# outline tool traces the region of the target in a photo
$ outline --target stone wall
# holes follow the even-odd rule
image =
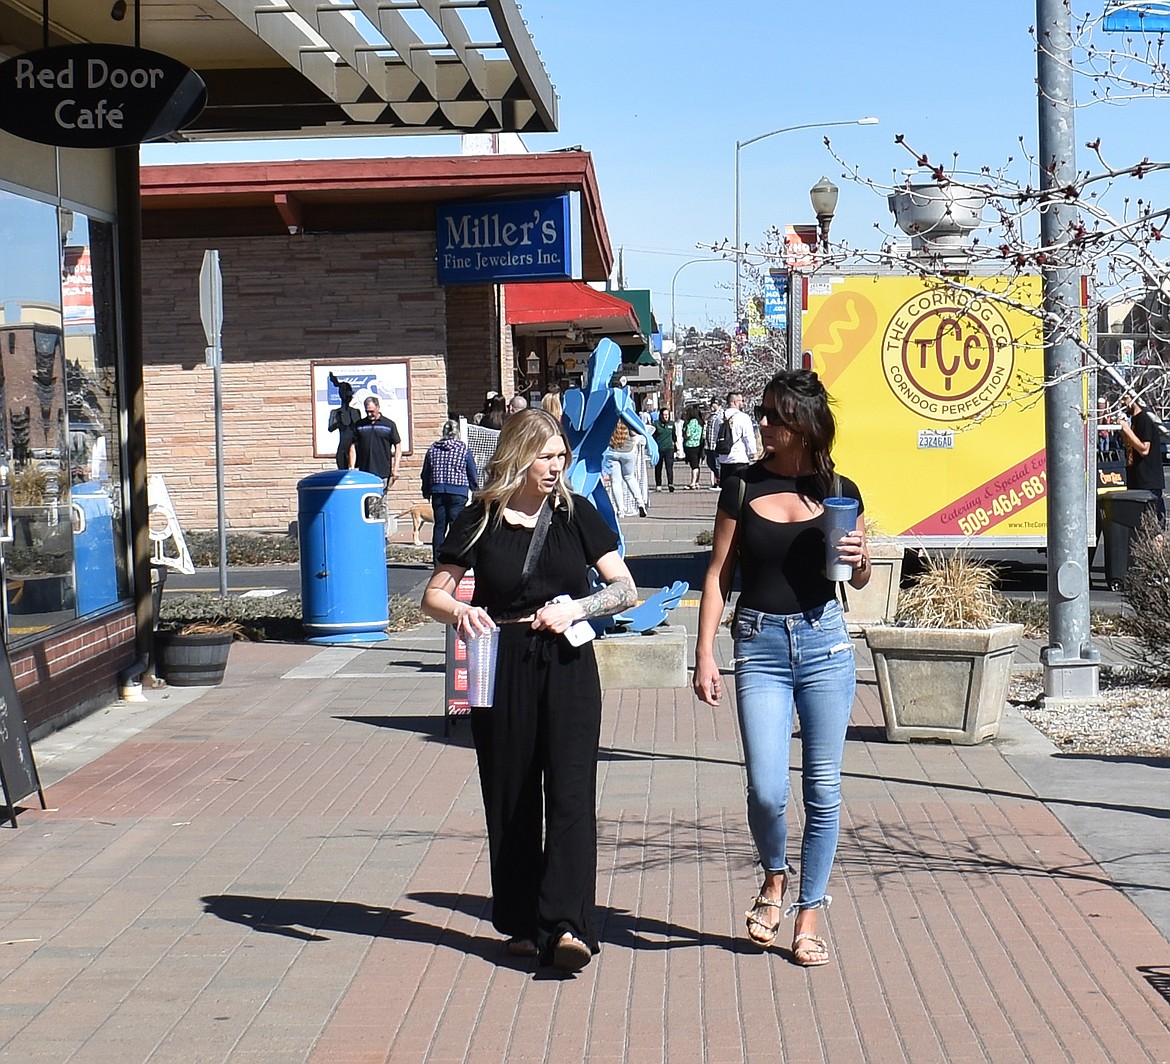
[[[426,447],[436,438],[449,409],[468,416],[481,408],[485,390],[501,390],[500,328],[492,286],[444,289],[435,280],[433,234],[424,232],[318,234],[217,239],[224,290],[222,391],[223,395],[225,492],[228,527],[234,531],[285,531],[296,515],[296,483],[306,475],[335,466],[332,458],[313,454],[311,362],[407,358],[410,365],[412,453],[404,454],[401,479],[391,493],[391,511],[402,512],[420,497],[419,474]],[[183,530],[216,528],[213,370],[204,366],[204,339],[199,317],[198,280],[205,241],[171,239],[143,241],[145,379],[149,472],[163,475]]]

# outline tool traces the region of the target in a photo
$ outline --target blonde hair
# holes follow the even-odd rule
[[[541,400],[541,407],[549,413],[559,420],[563,417],[563,406],[559,392],[549,392],[544,395]]]
[[[484,533],[490,523],[497,525],[501,522],[503,509],[517,492],[523,489],[529,469],[551,438],[559,437],[565,445],[565,462],[552,493],[553,507],[563,505],[571,517],[573,507],[572,494],[565,475],[572,461],[571,445],[560,421],[544,409],[531,408],[518,412],[508,419],[500,433],[495,450],[486,468],[485,485],[476,495],[476,500],[484,503],[484,515],[473,537],[473,543]]]

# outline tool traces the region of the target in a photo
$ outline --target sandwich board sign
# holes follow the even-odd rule
[[[38,795],[42,809],[47,807],[33,756],[33,752],[6,648],[0,645],[0,783],[3,789],[6,812],[12,826],[16,827],[17,803],[34,793]]]

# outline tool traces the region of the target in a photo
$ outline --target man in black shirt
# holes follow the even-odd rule
[[[1165,517],[1165,505],[1163,495],[1165,487],[1165,478],[1162,459],[1161,430],[1154,418],[1144,409],[1136,396],[1132,394],[1126,397],[1129,404],[1130,421],[1121,420],[1120,431],[1125,444],[1127,460],[1126,477],[1128,489],[1149,491],[1154,500],[1161,522]]]
[[[400,460],[400,435],[393,421],[381,415],[379,398],[371,395],[365,401],[366,417],[354,427],[355,439],[350,467],[379,476],[387,489],[397,479]]]

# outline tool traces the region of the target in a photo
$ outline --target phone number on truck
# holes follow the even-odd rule
[[[993,516],[997,519],[996,523],[1009,517],[1016,512],[1046,496],[1046,472],[1042,471],[1022,481],[1019,485],[1018,490],[1014,488],[995,497],[990,504],[990,509],[981,506],[976,508],[958,520],[960,531],[967,536],[974,536],[991,525]]]

